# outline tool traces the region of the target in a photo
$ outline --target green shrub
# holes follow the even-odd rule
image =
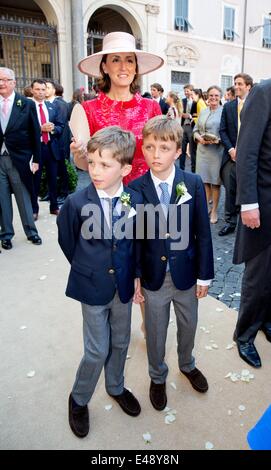
[[[77,172],[74,166],[68,160],[64,160],[67,168],[68,176],[68,182],[69,192],[71,193],[75,191],[77,186],[78,178]],[[48,190],[47,180],[45,167],[44,166],[42,173],[40,188],[39,195],[41,197],[43,197],[47,194]],[[61,191],[60,184],[60,179],[58,176],[57,181],[57,192],[59,195]]]

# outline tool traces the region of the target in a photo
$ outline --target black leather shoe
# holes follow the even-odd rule
[[[167,403],[166,387],[166,383],[160,384],[156,384],[152,381],[151,380],[149,394],[150,400],[153,406],[156,410],[161,411],[166,407]]]
[[[28,237],[28,240],[32,242],[32,243],[36,245],[40,245],[42,244],[42,240],[38,235],[35,235]]]
[[[139,415],[141,411],[141,408],[139,402],[131,392],[124,388],[124,390],[122,394],[118,395],[114,395],[108,394],[114,399],[115,399],[122,409],[123,411],[129,415],[134,417]]]
[[[69,424],[73,432],[77,437],[82,438],[86,436],[88,434],[89,430],[89,414],[87,405],[83,406],[76,405],[70,393],[69,400]]]
[[[265,335],[267,340],[270,342],[271,342],[271,327],[263,327],[262,330],[263,331]]]
[[[13,247],[11,240],[2,240],[1,243],[3,249],[8,250],[12,249],[12,245]]]
[[[206,379],[202,373],[196,368],[195,367],[192,371],[188,372],[181,371],[181,373],[185,375],[188,379],[195,390],[201,393],[206,393],[208,389],[208,383]]]
[[[253,343],[245,342],[237,342],[237,346],[240,357],[246,362],[250,365],[256,368],[262,367],[261,366],[261,360],[256,348]]]
[[[224,236],[234,232],[235,231],[235,227],[232,226],[228,224],[226,224],[218,233],[219,236]]]

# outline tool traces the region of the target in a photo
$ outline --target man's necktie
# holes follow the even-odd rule
[[[40,103],[39,106],[40,115],[41,125],[45,124],[47,121],[46,122],[46,117],[42,107],[42,103]],[[42,143],[43,141],[46,145],[48,143],[49,139],[48,132],[42,132]]]
[[[241,124],[240,115],[243,108],[244,102],[245,101],[240,100],[238,104],[238,134],[240,129]]]
[[[3,102],[2,111],[4,118],[7,118],[9,110],[9,102],[8,98],[4,98]]]
[[[164,213],[167,218],[168,209],[170,202],[170,195],[168,189],[168,183],[160,183],[159,186],[161,190],[160,202],[163,208]]]

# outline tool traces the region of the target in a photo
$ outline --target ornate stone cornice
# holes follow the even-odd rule
[[[160,11],[160,7],[157,5],[150,4],[146,4],[145,7],[145,11],[150,14],[154,15],[158,15]]]
[[[189,44],[186,44],[182,42],[174,42],[168,45],[166,52],[168,65],[175,65],[185,67],[185,66],[190,67],[195,67],[198,61],[200,56],[198,51],[194,47]]]

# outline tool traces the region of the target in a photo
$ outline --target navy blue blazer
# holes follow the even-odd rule
[[[40,129],[37,117],[36,108],[33,101],[15,92],[15,97],[9,121],[4,134],[0,123],[0,150],[4,141],[13,163],[18,171],[23,182],[30,193],[33,191],[33,174],[31,173],[29,163],[33,155],[33,163],[40,163],[41,152],[40,133]]]
[[[101,237],[86,239],[82,234],[82,224],[86,230],[95,228],[88,220],[91,216],[90,208],[86,206],[93,203],[100,210],[101,218],[102,236],[105,229],[105,218],[97,192],[92,182],[88,187],[69,196],[61,208],[57,221],[59,231],[58,238],[61,249],[71,265],[66,292],[67,296],[89,305],[105,305],[112,300],[117,288],[121,303],[127,303],[134,294],[134,279],[140,275],[136,260],[136,244],[134,239],[123,239],[115,241]],[[135,208],[136,204],[143,204],[141,196],[131,189],[125,187],[124,191],[131,195],[131,206]],[[135,234],[136,216],[128,219],[132,225],[132,230]]]
[[[193,197],[186,203],[189,207],[189,236],[187,248],[182,250],[173,250],[171,246],[171,242],[176,242],[181,239],[173,240],[168,232],[164,238],[159,239],[158,234],[159,221],[157,216],[155,221],[156,229],[156,234],[155,239],[148,239],[146,235],[141,242],[141,283],[144,288],[154,291],[160,289],[164,281],[166,273],[167,262],[169,262],[171,276],[174,284],[178,289],[183,290],[188,289],[194,285],[197,279],[205,280],[212,279],[214,275],[212,242],[204,187],[200,176],[177,169],[176,171],[170,203],[174,204],[176,197],[176,185],[181,182],[184,182],[189,193]],[[144,175],[128,184],[129,186],[140,193],[143,197],[145,205],[148,204],[158,205],[160,202],[149,171]],[[177,230],[181,230],[181,204],[177,208]]]
[[[49,116],[49,121],[55,124],[54,130],[50,133],[51,150],[53,155],[56,160],[60,160],[61,158],[60,145],[60,137],[63,131],[65,123],[64,121],[64,117],[62,114],[61,108],[48,101],[45,101],[45,104],[48,110]]]
[[[160,108],[163,115],[166,115],[168,111],[169,107],[169,105],[168,105],[163,97],[161,97],[159,101]]]
[[[232,148],[236,147],[238,132],[238,102],[237,98],[227,103],[226,102],[223,108],[222,113],[220,125],[220,130],[219,130],[221,141],[224,147],[224,154],[223,152],[221,170],[230,158],[228,151]]]

